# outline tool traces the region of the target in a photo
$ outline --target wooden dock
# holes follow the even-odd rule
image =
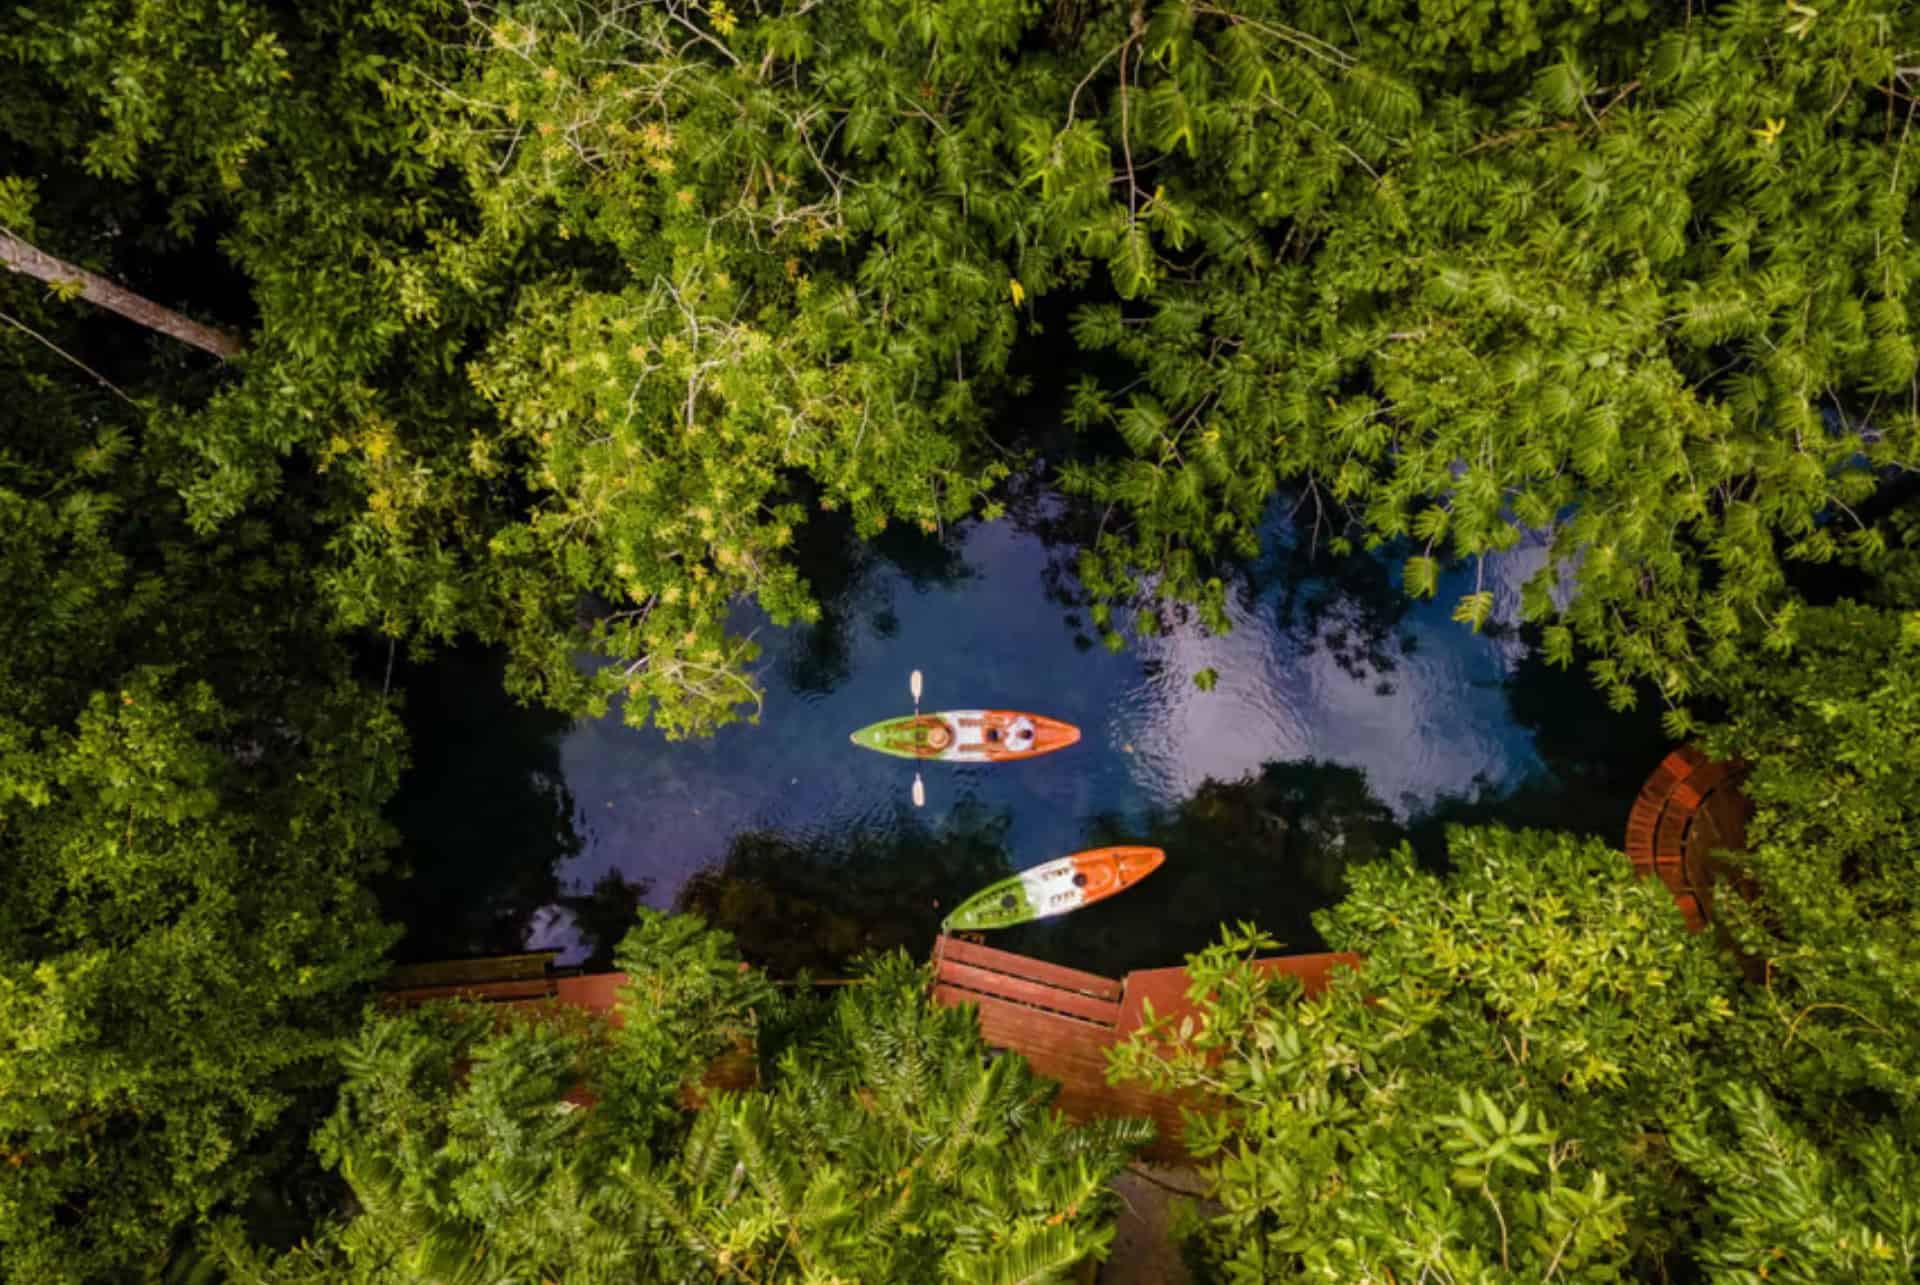
[[[1107,1084],[1106,1053],[1142,1027],[1148,1003],[1157,1016],[1181,1017],[1194,1012],[1183,967],[1136,971],[1116,980],[943,935],[935,944],[932,995],[938,1004],[975,1006],[986,1044],[1022,1055],[1037,1073],[1061,1083],[1056,1106],[1074,1120],[1130,1115],[1153,1117],[1159,1133],[1147,1156],[1170,1161],[1184,1160],[1182,1108],[1204,1105],[1196,1099],[1156,1095],[1140,1083]],[[617,1021],[617,994],[626,977],[620,972],[566,975],[553,972],[554,951],[395,969],[382,993],[382,1003],[399,1008],[446,998],[519,1007],[561,1005],[602,1013]],[[1320,993],[1332,968],[1358,966],[1359,957],[1348,954],[1283,956],[1257,961],[1257,966],[1298,976],[1308,994]],[[690,1106],[704,1087],[749,1088],[756,1081],[751,1057],[735,1053],[720,1059],[691,1091]]]
[[[934,946],[933,997],[937,1003],[975,1006],[983,1039],[991,1046],[1019,1053],[1038,1073],[1061,1083],[1056,1106],[1074,1120],[1131,1115],[1152,1117],[1157,1127],[1156,1141],[1146,1151],[1149,1158],[1175,1162],[1185,1160],[1182,1110],[1204,1107],[1199,1098],[1155,1094],[1141,1083],[1107,1083],[1107,1052],[1141,1028],[1148,1003],[1157,1017],[1179,1018],[1195,1012],[1187,996],[1189,981],[1184,967],[1137,971],[1118,981],[943,935]],[[1333,968],[1358,966],[1359,957],[1349,954],[1313,954],[1262,959],[1257,966],[1298,976],[1308,994],[1319,994]]]
[[[443,999],[460,999],[475,1002],[511,1002],[539,1000],[554,997],[557,980],[552,969],[559,952],[548,950],[501,956],[400,965],[390,971],[382,986],[383,1000],[390,1004],[414,1004]]]
[[[1172,1161],[1184,1160],[1182,1108],[1204,1103],[1151,1093],[1141,1084],[1107,1084],[1107,1052],[1141,1029],[1146,1006],[1176,1021],[1194,1012],[1183,967],[1135,971],[1118,980],[942,935],[933,948],[932,996],[938,1004],[974,1006],[986,1044],[1022,1055],[1037,1072],[1061,1084],[1057,1106],[1076,1120],[1128,1115],[1151,1116],[1159,1129],[1149,1157]],[[1696,930],[1711,916],[1715,850],[1743,849],[1751,806],[1738,788],[1745,765],[1713,761],[1689,746],[1669,754],[1642,789],[1629,818],[1624,849],[1636,875],[1661,879]],[[616,996],[626,977],[621,972],[568,975],[553,971],[554,951],[395,969],[384,988],[383,1003],[401,1006],[450,997],[518,1006],[560,1004],[617,1016]],[[1323,992],[1332,969],[1359,966],[1356,954],[1328,953],[1274,957],[1256,961],[1256,966],[1297,976],[1309,996]],[[705,1087],[749,1088],[754,1081],[750,1056],[721,1058],[703,1082]]]

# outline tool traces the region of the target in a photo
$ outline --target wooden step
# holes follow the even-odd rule
[[[944,934],[937,940],[934,955],[937,966],[948,961],[986,971],[1079,993],[1093,998],[1117,1003],[1122,995],[1123,985],[1117,980],[1052,964],[1025,956],[980,945]]]
[[[988,999],[1014,1003],[1065,1015],[1109,1029],[1117,1024],[1121,1008],[1118,1001],[1099,999],[1073,991],[950,961],[943,961],[936,979],[936,993],[943,1003],[980,1002]]]
[[[555,987],[551,979],[528,979],[524,980],[421,986],[385,991],[380,996],[382,1002],[392,1005],[407,1005],[445,999],[457,999],[475,1002],[506,1002],[545,999],[555,994]]]
[[[384,989],[399,990],[500,981],[519,981],[542,978],[548,975],[559,952],[549,950],[508,955],[437,961],[400,965],[391,969],[382,984]]]

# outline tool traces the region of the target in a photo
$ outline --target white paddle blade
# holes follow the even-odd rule
[[[911,793],[913,802],[916,808],[925,806],[926,795],[923,780],[917,772],[913,781]]]
[[[917,669],[911,671],[909,687],[913,700],[917,706],[921,698],[923,687],[923,680],[921,671]]]

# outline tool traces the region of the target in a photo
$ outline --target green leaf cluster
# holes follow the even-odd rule
[[[123,0],[51,0],[0,22],[10,100],[0,126],[42,156],[164,199],[175,238],[216,226],[251,295],[251,354],[211,401],[167,422],[186,455],[170,478],[208,527],[300,478],[330,535],[318,576],[340,624],[429,641],[473,634],[510,646],[517,692],[693,733],[759,710],[752,641],[727,628],[731,607],[750,597],[782,624],[818,611],[790,552],[810,504],[850,512],[863,535],[904,520],[934,529],[990,507],[1007,458],[983,426],[1036,358],[1040,304],[1071,306],[1068,421],[1102,435],[1061,481],[1108,514],[1077,566],[1095,598],[1181,597],[1226,626],[1215,557],[1250,554],[1275,491],[1303,482],[1340,513],[1342,544],[1404,548],[1408,589],[1433,593],[1441,561],[1546,545],[1520,606],[1569,661],[1578,642],[1620,704],[1643,682],[1679,703],[1737,664],[1745,629],[1791,630],[1791,569],[1873,560],[1888,534],[1858,514],[1883,473],[1916,460],[1913,191],[1904,118],[1919,30],[1910,6],[1855,0],[1808,13],[1731,0],[1696,21],[1640,3],[1196,0],[1060,9],[996,0],[950,11],[906,0],[728,7],[532,0],[477,11],[429,0],[276,9],[239,0],[151,8]],[[1456,616],[1480,629],[1493,609],[1479,585]],[[97,252],[98,230],[53,225],[53,236]]]
[[[1855,513],[1886,469],[1910,466],[1920,445],[1912,307],[1914,166],[1902,121],[1911,72],[1895,70],[1920,36],[1908,7],[1852,2],[1805,17],[1739,1],[1694,22],[1650,18],[1647,6],[1161,5],[1142,34],[1116,9],[1104,21],[1117,58],[1097,80],[1110,165],[1086,169],[1077,192],[1145,239],[1112,274],[1124,304],[1083,306],[1073,331],[1082,348],[1115,354],[1128,369],[1111,384],[1089,379],[1074,396],[1077,421],[1116,426],[1129,455],[1068,473],[1069,487],[1133,516],[1106,529],[1081,565],[1090,588],[1117,593],[1141,573],[1175,596],[1201,596],[1204,564],[1175,552],[1227,553],[1250,543],[1274,492],[1302,480],[1341,506],[1355,541],[1410,548],[1408,591],[1432,594],[1441,557],[1476,559],[1540,538],[1548,555],[1523,589],[1521,614],[1584,644],[1620,704],[1644,681],[1679,702],[1738,664],[1746,625],[1786,628],[1790,570],[1870,557],[1885,535]],[[1150,215],[1164,202],[1192,212],[1193,237],[1160,228]],[[1475,595],[1455,615],[1477,629],[1491,608]]]
[[[1666,889],[1624,878],[1620,856],[1598,843],[1537,832],[1456,829],[1448,834],[1454,870],[1443,877],[1416,870],[1410,852],[1352,871],[1350,896],[1317,921],[1329,944],[1364,958],[1311,1000],[1291,977],[1254,966],[1250,955],[1273,944],[1246,927],[1188,964],[1197,1018],[1154,1023],[1113,1056],[1109,1074],[1212,1095],[1218,1109],[1191,1113],[1186,1126],[1221,1210],[1196,1227],[1203,1253],[1229,1281],[1300,1276],[1330,1280],[1609,1280],[1684,1277],[1904,1280],[1920,1260],[1912,1132],[1867,1112],[1833,1110],[1795,1093],[1780,1075],[1768,996],[1754,993],[1710,935],[1688,934]]]
[[[1762,978],[1777,1082],[1785,1093],[1839,1121],[1865,1112],[1896,1120],[1913,1136],[1920,1136],[1920,1056],[1910,1035],[1920,1023],[1920,844],[1920,697],[1912,678],[1920,668],[1920,642],[1909,637],[1903,611],[1843,602],[1801,613],[1791,653],[1759,652],[1738,674],[1726,719],[1705,729],[1704,743],[1718,754],[1737,755],[1751,766],[1740,787],[1754,805],[1745,852],[1723,854],[1725,880],[1714,890],[1714,914]]]

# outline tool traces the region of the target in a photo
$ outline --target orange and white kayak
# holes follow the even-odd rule
[[[873,724],[851,733],[852,743],[880,752],[906,758],[965,763],[1000,762],[1031,758],[1070,746],[1080,740],[1081,730],[1071,724],[1026,712],[1005,710],[960,710],[909,715]]]
[[[1166,857],[1162,849],[1140,846],[1116,846],[1085,851],[1039,865],[988,886],[959,905],[943,924],[947,931],[977,931],[1000,928],[1066,913],[1111,896],[1142,880],[1161,865]]]

